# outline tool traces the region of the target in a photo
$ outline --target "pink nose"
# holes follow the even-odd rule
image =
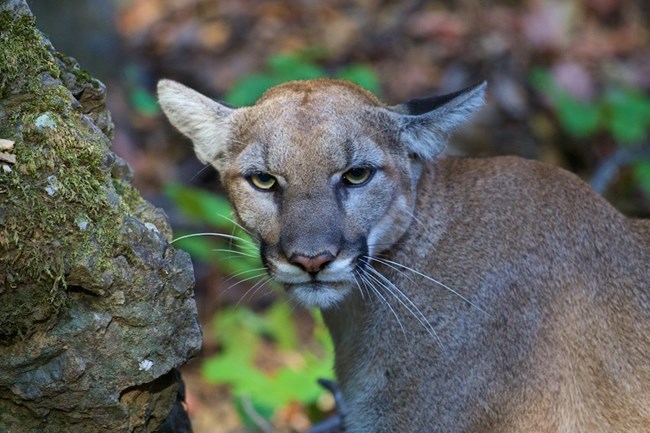
[[[322,270],[326,265],[334,260],[334,255],[328,252],[320,254],[316,256],[308,256],[299,254],[295,254],[290,257],[289,261],[294,264],[298,266],[305,271],[311,274],[315,274]]]

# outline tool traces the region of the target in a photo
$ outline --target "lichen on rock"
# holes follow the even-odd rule
[[[201,337],[193,295],[193,273],[188,255],[169,246],[171,231],[163,213],[142,199],[130,184],[131,174],[127,164],[109,150],[113,125],[105,105],[105,86],[80,69],[79,64],[56,51],[38,30],[24,0],[10,0],[0,3],[0,138],[15,141],[15,163],[10,171],[0,171],[0,431],[25,432],[81,431],[86,432],[155,431],[177,402],[176,369],[200,349]],[[147,359],[147,369],[138,368]],[[138,398],[128,398],[136,389]]]

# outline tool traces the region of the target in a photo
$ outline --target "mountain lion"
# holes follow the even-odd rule
[[[163,79],[157,88],[161,105],[172,124],[193,141],[197,156],[217,169],[239,221],[259,243],[262,260],[269,274],[303,305],[320,307],[335,345],[335,371],[347,407],[344,422],[346,432],[542,433],[547,432],[624,433],[650,432],[650,222],[625,218],[572,173],[543,164],[514,157],[481,159],[441,157],[449,132],[483,104],[484,83],[453,94],[388,106],[366,91],[346,81],[322,79],[281,84],[267,91],[254,106],[235,109],[226,107],[178,83]]]

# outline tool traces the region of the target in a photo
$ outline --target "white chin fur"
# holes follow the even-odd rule
[[[317,307],[323,309],[329,308],[339,303],[344,299],[348,289],[340,287],[337,288],[320,284],[315,287],[309,283],[304,285],[295,285],[290,288],[290,295],[300,303],[308,308],[313,308]]]

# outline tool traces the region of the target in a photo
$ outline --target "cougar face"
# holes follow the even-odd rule
[[[367,263],[367,257],[389,248],[404,234],[411,222],[417,182],[423,160],[430,158],[442,149],[445,134],[462,112],[480,104],[482,86],[429,103],[424,117],[421,112],[422,100],[396,107],[387,107],[368,92],[347,82],[334,80],[318,80],[286,83],[269,90],[254,106],[237,109],[227,108],[175,82],[164,80],[159,85],[159,95],[162,108],[176,127],[193,140],[198,157],[214,165],[218,171],[240,222],[259,241],[262,260],[270,275],[300,301],[308,306],[327,308],[342,300],[359,283],[357,271]],[[435,120],[437,128],[430,127]]]

